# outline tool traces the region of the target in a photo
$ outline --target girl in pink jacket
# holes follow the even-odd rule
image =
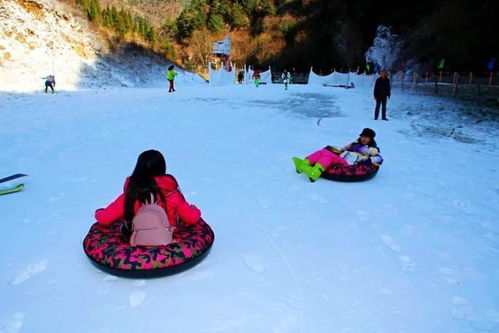
[[[145,202],[152,192],[159,205],[164,208],[168,216],[170,223],[176,223],[179,219],[189,225],[195,224],[200,220],[201,214],[200,210],[186,201],[180,190],[177,182],[173,176],[166,173],[166,163],[164,157],[159,151],[153,150],[148,150],[139,155],[135,168],[131,176],[126,179],[123,193],[117,197],[114,201],[105,208],[96,209],[95,217],[98,222],[103,225],[107,225],[119,219],[124,219],[127,227],[131,227],[131,222],[136,212],[141,207],[141,202]]]

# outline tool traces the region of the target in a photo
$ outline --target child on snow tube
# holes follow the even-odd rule
[[[362,164],[365,165],[382,165],[383,159],[379,153],[379,149],[374,139],[375,135],[375,131],[369,128],[364,128],[357,141],[348,144],[342,148],[328,146],[313,153],[308,156],[303,160],[295,157],[292,158],[298,173],[304,172],[313,183],[321,176],[324,171],[333,166],[349,166]]]
[[[166,174],[166,163],[164,157],[159,151],[153,150],[148,150],[139,155],[136,166],[131,176],[126,179],[123,193],[117,197],[114,201],[105,208],[100,208],[95,211],[95,217],[98,223],[102,225],[108,225],[117,220],[125,220],[123,232],[128,239],[131,233],[130,229],[132,220],[135,214],[150,193],[153,193],[155,199],[158,205],[165,209],[170,223],[178,222],[178,219],[182,220],[186,225],[193,225],[200,221],[201,213],[198,208],[188,203],[180,191],[179,186],[176,180],[172,175]]]

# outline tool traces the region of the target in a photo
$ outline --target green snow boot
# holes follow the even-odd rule
[[[325,169],[320,163],[316,163],[314,166],[303,171],[306,173],[309,178],[311,182],[315,182],[321,175],[324,171]]]
[[[293,157],[292,159],[295,166],[296,170],[297,173],[301,173],[305,171],[307,169],[311,167],[310,163],[308,159],[303,159],[303,160],[296,157]]]

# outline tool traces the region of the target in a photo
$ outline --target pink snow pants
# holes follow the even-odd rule
[[[326,169],[332,166],[333,165],[348,166],[348,163],[341,157],[331,152],[330,150],[326,149],[322,149],[313,153],[306,157],[310,162],[312,166],[313,165],[317,163],[319,163]]]

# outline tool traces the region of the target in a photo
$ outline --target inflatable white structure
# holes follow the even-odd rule
[[[329,75],[321,76],[313,72],[313,68],[311,68],[309,76],[308,84],[329,86],[338,87],[351,87],[353,82],[353,87],[369,87],[373,85],[376,77],[375,75],[371,75],[352,73],[340,73],[335,71]]]
[[[213,85],[222,85],[237,84],[237,73],[240,71],[236,68],[231,71],[227,71],[223,68],[216,70],[213,69],[210,62],[209,67],[209,83]],[[270,65],[267,71],[260,72],[260,83],[267,84],[271,84],[272,82],[271,70]],[[253,77],[254,71],[249,68],[245,72],[244,81],[246,84],[254,82]]]
[[[223,68],[216,70],[215,71],[212,67],[210,62],[208,65],[209,73],[209,83],[213,85],[225,85],[232,84],[236,83],[236,79],[237,71],[227,71]]]
[[[269,66],[268,70],[261,72],[260,73],[260,83],[269,84],[273,83],[272,82],[271,67]],[[245,71],[245,83],[253,83],[254,81],[253,77],[254,71],[253,69],[249,68]]]
[[[352,73],[344,73],[334,72],[328,75],[322,76],[315,73],[312,68],[311,68],[308,80],[308,84],[315,85],[319,85],[335,87],[353,87],[366,87],[373,87],[375,81],[378,76],[376,75],[371,75]],[[213,69],[210,62],[209,67],[209,83],[213,85],[228,85],[237,83],[237,73],[241,70],[236,68],[231,71],[227,71],[223,68],[216,70]],[[267,71],[260,72],[260,82],[263,84],[273,84],[270,65]],[[244,83],[249,84],[253,84],[254,80],[253,78],[254,70],[250,68],[244,69]]]
[[[378,76],[376,75],[367,75],[364,73],[360,74],[354,73],[350,73],[350,82],[354,82],[352,83],[357,87],[374,87],[375,80],[376,80]]]

